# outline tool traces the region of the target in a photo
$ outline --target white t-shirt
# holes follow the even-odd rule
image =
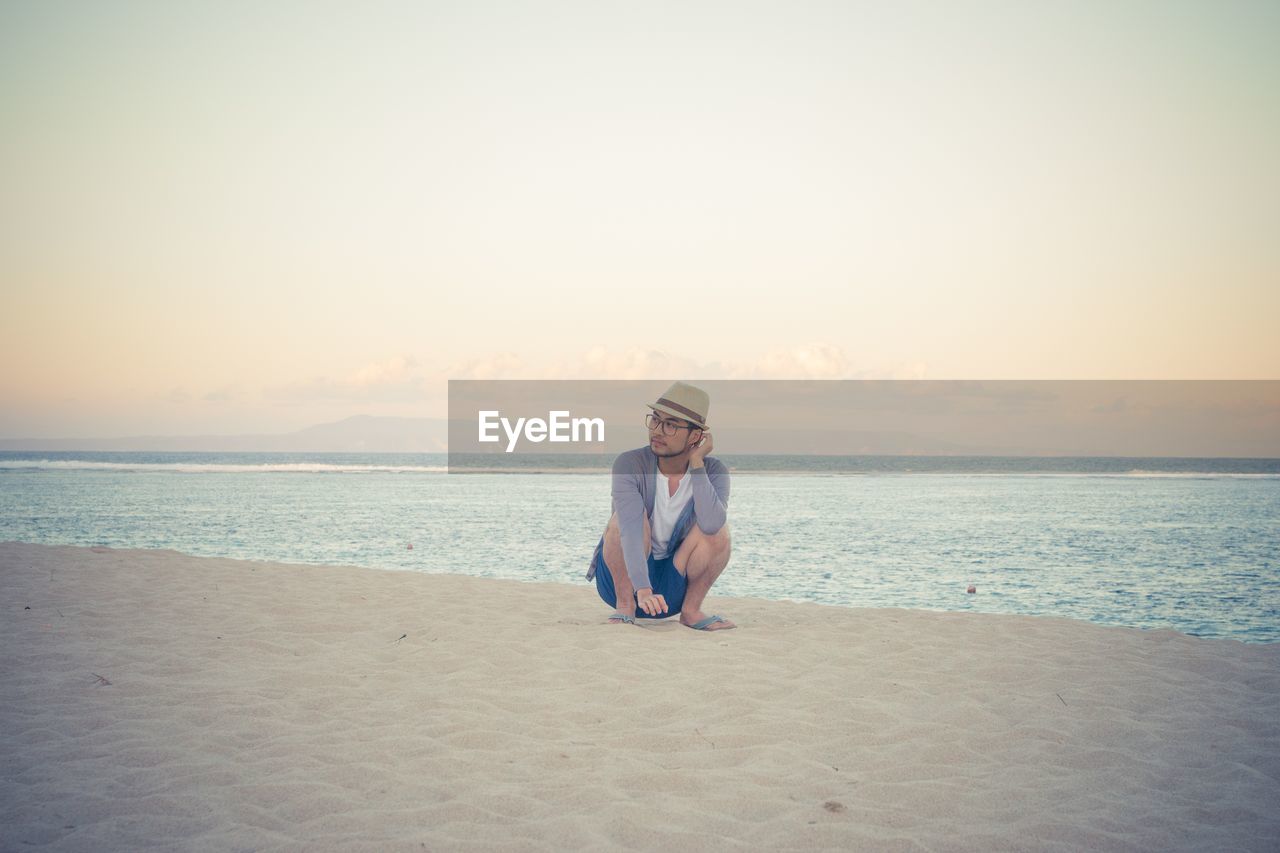
[[[655,484],[654,509],[651,521],[651,553],[655,559],[662,559],[669,556],[670,540],[674,532],[674,527],[692,496],[691,470],[687,469],[678,484],[675,494],[671,496],[668,477],[655,467]]]

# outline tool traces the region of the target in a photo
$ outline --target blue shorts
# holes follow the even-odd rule
[[[655,594],[663,596],[668,608],[668,612],[655,616],[649,615],[637,607],[635,614],[636,618],[665,618],[680,613],[687,586],[687,578],[680,574],[673,562],[674,548],[670,557],[656,560],[651,553],[648,559],[648,571],[652,589]],[[594,577],[599,595],[609,606],[616,608],[616,592],[612,576],[604,560],[602,537],[599,555],[596,559]]]

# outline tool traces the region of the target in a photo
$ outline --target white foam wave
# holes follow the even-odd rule
[[[1152,478],[1226,478],[1257,479],[1280,478],[1280,474],[1265,472],[1194,472],[1184,471],[1174,472],[1135,469],[1116,476]]]
[[[927,476],[963,479],[968,478],[1026,478],[1030,479],[1053,478],[1083,479],[1098,478],[1121,479],[1165,478],[1184,479],[1280,479],[1280,473],[1263,472],[1192,472],[1135,471],[1123,472],[1017,471],[950,471],[944,470],[858,471],[800,469],[755,469],[730,466],[730,471],[734,474],[757,476],[818,477],[906,477]]]
[[[256,464],[176,462],[172,463],[116,462],[77,460],[28,459],[24,460],[0,460],[0,469],[13,470],[93,470],[116,471],[160,471],[184,473],[335,473],[339,474],[392,473],[447,473],[447,466],[382,465],[360,464],[333,464],[317,462],[271,463]]]
[[[1108,472],[1028,471],[1006,472],[933,472],[944,476],[973,477],[1016,477],[1039,478],[1073,478],[1078,479],[1099,478],[1122,479],[1164,478],[1175,479],[1280,479],[1280,473],[1264,472],[1204,472],[1131,470],[1126,472]],[[919,473],[931,473],[923,471]]]
[[[0,459],[0,470],[83,470],[194,473],[313,473],[358,474],[411,473],[441,474],[450,472],[448,465],[407,465],[339,464],[319,462],[222,463],[198,462],[125,462],[60,459]],[[1123,472],[1053,471],[960,471],[901,470],[869,471],[827,469],[758,469],[730,466],[733,474],[757,476],[824,477],[906,477],[923,475],[957,478],[1150,478],[1181,479],[1280,479],[1280,473],[1264,472],[1165,471],[1136,469]],[[463,466],[453,470],[459,473],[548,474],[598,474],[609,469],[588,467],[474,468]]]

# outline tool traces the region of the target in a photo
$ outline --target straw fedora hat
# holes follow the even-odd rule
[[[692,422],[700,428],[706,429],[706,419],[709,409],[709,395],[703,390],[687,383],[677,381],[672,384],[660,398],[652,403],[648,404],[650,408],[668,415]]]

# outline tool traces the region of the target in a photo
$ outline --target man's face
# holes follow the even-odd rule
[[[669,416],[653,409],[649,431],[650,447],[657,456],[664,458],[678,456],[697,443],[703,432],[687,421]],[[665,425],[671,425],[676,427],[673,435],[667,435]]]

